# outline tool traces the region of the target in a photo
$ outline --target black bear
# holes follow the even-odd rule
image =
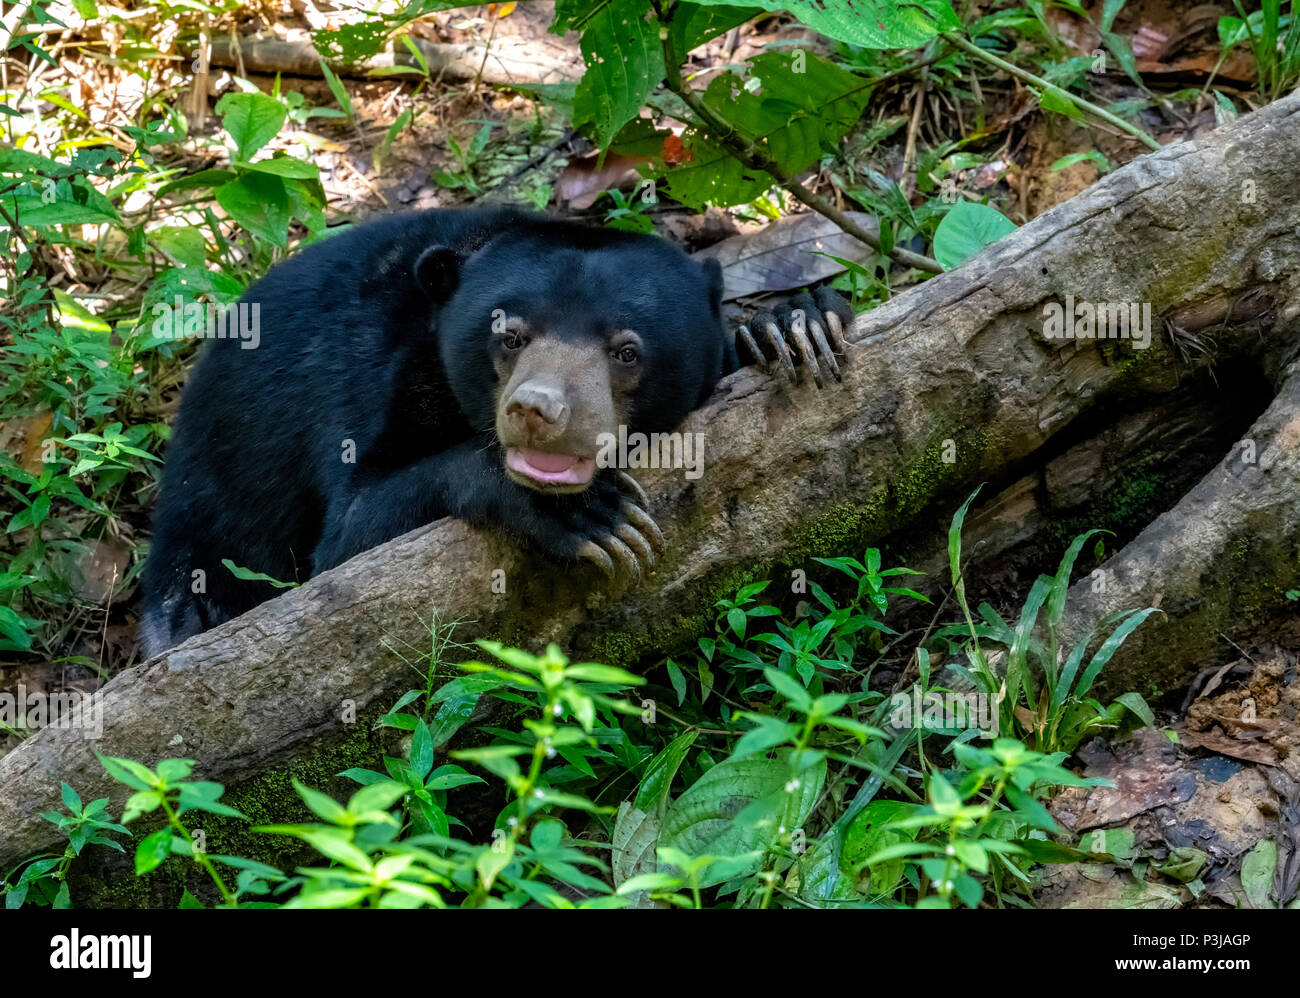
[[[412,213],[369,223],[305,248],[252,285],[242,298],[244,335],[212,339],[187,381],[167,460],[143,585],[142,639],[148,656],[244,612],[278,592],[268,583],[236,578],[222,560],[285,581],[302,581],[378,544],[446,515],[498,526],[552,559],[593,561],[610,575],[638,576],[662,541],[638,486],[623,470],[597,465],[597,440],[619,432],[671,432],[740,361],[721,319],[721,270],[715,260],[702,265],[656,237],[589,227],[505,207]],[[770,357],[792,375],[797,357],[821,385],[823,366],[838,377],[835,355],[852,311],[831,291],[794,299],[794,311],[759,315],[753,324]],[[737,334],[755,360],[764,356],[744,327]]]

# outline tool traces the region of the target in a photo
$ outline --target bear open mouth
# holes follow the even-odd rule
[[[595,470],[595,461],[590,458],[511,447],[506,450],[506,466],[515,473],[545,485],[584,485],[590,482]]]

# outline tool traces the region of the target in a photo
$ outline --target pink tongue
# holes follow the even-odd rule
[[[531,466],[541,471],[549,473],[558,473],[569,469],[578,463],[578,458],[574,456],[520,449],[519,453]]]

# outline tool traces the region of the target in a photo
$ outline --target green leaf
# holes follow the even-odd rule
[[[237,145],[238,160],[247,161],[278,134],[287,117],[287,110],[282,103],[264,94],[228,92],[217,103],[214,110],[222,116],[223,126]]]
[[[414,779],[422,784],[432,768],[434,752],[434,747],[429,727],[423,720],[416,725],[413,735],[409,755],[410,770]]]
[[[961,29],[961,23],[947,0],[754,0],[755,5],[772,12],[788,12],[817,32],[835,40],[866,48],[882,50],[919,48],[941,31]],[[695,0],[702,4],[712,6],[715,0]]]
[[[1099,529],[1093,529],[1075,537],[1062,558],[1052,582],[1052,591],[1048,606],[1048,619],[1053,626],[1059,623],[1063,617],[1072,571],[1078,555],[1089,538],[1097,534],[1105,533],[1113,536],[1113,532]]]
[[[870,97],[870,82],[822,58],[807,52],[772,51],[750,59],[745,77],[731,71],[714,77],[700,97],[706,106],[734,127],[741,138],[765,152],[788,173],[796,174],[816,163],[824,153],[834,151],[841,139],[858,123]],[[696,206],[709,202],[722,206],[754,200],[776,181],[765,172],[747,169],[721,149],[711,145],[707,137],[688,132],[687,139],[693,158],[679,167],[664,171],[664,181],[675,198]]]
[[[698,731],[690,730],[678,736],[656,755],[647,766],[633,804],[636,809],[647,814],[654,814],[662,803],[667,800],[673,779],[688,751],[698,737]]]
[[[790,701],[793,706],[805,713],[809,711],[812,705],[812,698],[805,688],[787,674],[770,667],[763,669],[765,677],[777,692]]]
[[[948,536],[948,550],[952,585],[957,588],[962,581],[961,564],[961,532],[965,517],[982,486],[975,489],[954,515],[950,525]]]
[[[913,829],[890,828],[890,823],[897,819],[911,815],[917,807],[909,802],[895,801],[873,801],[864,807],[844,832],[839,859],[841,869],[856,880],[866,868],[865,860],[887,848],[911,841],[916,833]],[[896,856],[871,865],[867,891],[873,895],[889,895],[902,878],[906,863],[906,857]]]
[[[1053,171],[1063,170],[1084,161],[1091,161],[1096,163],[1099,173],[1108,173],[1114,168],[1106,156],[1095,149],[1084,152],[1069,154],[1053,162],[1049,168]]]
[[[8,195],[3,199],[7,211],[20,225],[32,227],[89,224],[120,223],[117,212],[103,195],[79,187],[75,189],[84,201],[74,200],[61,189],[54,200],[48,201],[37,195]]]
[[[1276,843],[1270,840],[1260,840],[1242,862],[1241,875],[1242,886],[1252,907],[1258,909],[1270,909],[1274,907],[1270,899],[1270,894],[1278,859]]]
[[[193,760],[181,759],[166,759],[159,762],[157,768],[157,773],[162,780],[170,784],[183,780],[190,775],[195,764]]]
[[[1147,727],[1155,727],[1156,723],[1153,712],[1141,694],[1134,691],[1120,695],[1116,698],[1115,702],[1123,705],[1143,722]]]
[[[137,762],[127,759],[99,756],[100,762],[111,777],[121,783],[138,791],[150,791],[158,785],[157,777],[151,770]]]
[[[0,149],[0,173],[15,174],[37,173],[64,176],[76,172],[71,166],[25,150],[10,148]]]
[[[471,718],[479,700],[478,695],[452,697],[442,702],[429,726],[431,743],[435,748],[444,744]]]
[[[216,189],[215,196],[218,203],[233,219],[249,232],[281,248],[287,247],[287,231],[290,220],[290,214],[284,178],[266,174],[249,173]]]
[[[711,768],[668,808],[660,837],[660,846],[677,849],[692,856],[736,857],[753,853],[775,835],[775,826],[782,823],[788,829],[800,828],[811,812],[826,776],[825,758],[818,756],[798,773],[798,784],[788,794],[786,788],[791,778],[790,752],[783,752],[771,760],[751,757],[726,761]],[[702,875],[700,886],[711,886],[733,876],[756,869],[762,858],[760,852],[735,872],[711,868]]]
[[[364,786],[350,798],[347,809],[348,813],[357,819],[365,821],[383,820],[383,814],[408,792],[408,787],[395,781],[375,782]]]
[[[594,124],[597,144],[606,147],[627,122],[637,117],[647,98],[664,79],[665,73],[658,24],[646,18],[650,8],[649,0],[607,0],[587,21],[579,42],[586,69],[574,92],[575,124]]]
[[[321,792],[306,786],[296,779],[292,781],[294,788],[312,813],[323,820],[333,824],[339,824],[346,820],[346,809],[332,798]]]
[[[679,706],[684,703],[687,693],[687,683],[686,678],[681,668],[672,659],[668,659],[666,665],[669,680],[677,696],[677,701]]]
[[[1084,113],[1077,103],[1071,99],[1067,91],[1055,85],[1049,85],[1040,92],[1030,88],[1038,97],[1040,105],[1046,111],[1057,113],[1076,121],[1085,121]]]
[[[237,578],[246,581],[259,581],[266,582],[277,588],[292,588],[300,585],[295,582],[283,582],[265,574],[254,571],[250,569],[235,565],[230,559],[222,559],[221,563]]]
[[[670,27],[675,52],[683,57],[691,50],[762,13],[763,8],[755,6],[732,6],[723,4],[680,2],[675,9]]]
[[[985,247],[1016,229],[1016,225],[991,206],[959,200],[944,216],[935,232],[933,246],[934,258],[948,271],[976,254]]]
[[[746,712],[740,715],[755,722],[755,726],[744,734],[738,741],[732,751],[731,758],[737,758],[766,750],[793,740],[799,734],[800,726],[769,716]]]
[[[203,233],[194,227],[174,225],[156,229],[148,234],[149,240],[180,266],[197,268],[203,268],[206,258],[206,245]]]
[[[1157,608],[1152,607],[1136,612],[1125,618],[1107,638],[1091,659],[1080,680],[1074,694],[1075,698],[1083,698],[1091,688],[1098,674],[1131,633],[1153,613],[1158,612]]]
[[[623,686],[641,685],[646,681],[641,677],[616,667],[592,663],[578,663],[566,667],[564,673],[566,677],[574,680],[616,684]]]
[[[80,798],[76,791],[64,781],[61,785],[61,797],[63,802],[70,812],[74,814],[80,814],[83,806]]]
[[[475,867],[484,889],[490,888],[499,874],[512,861],[514,848],[513,843],[510,839],[504,839],[503,847],[498,850],[496,846],[486,849],[480,853],[475,863]]]
[[[444,765],[435,770],[424,786],[427,791],[442,791],[473,783],[487,783],[481,778],[468,773],[458,766],[452,765]]]
[[[145,837],[138,845],[135,856],[135,866],[137,875],[142,875],[151,871],[161,864],[170,855],[172,847],[173,831],[170,826],[166,826]]]
[[[143,814],[149,813],[161,806],[162,795],[156,791],[150,790],[136,792],[128,798],[122,813],[122,821],[127,824]]]
[[[0,635],[16,646],[19,650],[30,650],[32,637],[22,617],[8,606],[0,606]]]
[[[239,169],[271,174],[283,177],[307,180],[319,180],[319,169],[312,163],[282,154],[272,158],[252,163],[240,161],[236,161],[232,165]]]
[[[196,781],[180,785],[178,804],[181,812],[188,810],[198,810],[224,816],[246,818],[243,814],[234,808],[220,802],[219,798],[224,792],[223,784],[207,781]]]

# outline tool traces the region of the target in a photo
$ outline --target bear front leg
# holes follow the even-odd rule
[[[581,493],[568,495],[545,494],[517,484],[506,477],[498,448],[475,441],[462,443],[373,482],[347,488],[331,501],[320,541],[313,556],[313,574],[325,571],[368,549],[443,516],[454,516],[476,525],[497,527],[558,562],[590,561],[612,578],[621,574],[635,581],[654,564],[654,551],[662,550],[663,536],[644,508],[647,499],[635,481],[622,472],[601,472],[590,488]]]

